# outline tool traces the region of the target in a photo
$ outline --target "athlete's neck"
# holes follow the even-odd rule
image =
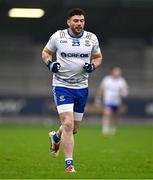
[[[72,37],[76,38],[80,38],[83,34],[83,31],[82,31],[78,34],[74,34],[74,33],[71,28],[67,28],[69,29],[67,30],[69,35]]]

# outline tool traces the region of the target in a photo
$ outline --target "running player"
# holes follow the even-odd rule
[[[95,34],[84,30],[85,20],[85,14],[84,10],[78,8],[74,8],[68,12],[67,21],[68,28],[63,30],[59,30],[52,35],[49,40],[42,52],[42,59],[49,69],[53,74],[52,88],[55,102],[60,119],[61,125],[57,132],[53,131],[49,132],[49,135],[51,143],[51,152],[54,158],[58,155],[60,142],[61,143],[64,151],[66,167],[66,172],[75,172],[73,161],[74,138],[72,134],[76,134],[80,126],[80,123],[83,117],[83,116],[88,94],[88,73],[92,73],[95,69],[99,67],[102,61],[102,56],[98,40]],[[56,54],[56,60],[53,60],[53,55]]]
[[[103,78],[100,84],[100,86],[97,92],[96,101],[95,99],[96,104],[101,104],[101,97],[103,97],[103,108],[104,106],[103,112],[102,129],[102,133],[105,134],[114,134],[116,131],[117,122],[119,113],[119,110],[122,103],[122,98],[127,96],[128,94],[128,86],[126,80],[121,76],[122,72],[120,67],[113,67],[111,71],[111,75],[109,75]]]

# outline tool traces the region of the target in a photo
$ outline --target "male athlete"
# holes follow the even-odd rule
[[[111,74],[103,78],[100,84],[100,86],[97,92],[96,101],[97,105],[99,103],[100,105],[101,101],[101,97],[103,97],[103,108],[104,106],[103,112],[102,131],[103,134],[113,134],[116,132],[116,128],[118,119],[119,110],[122,102],[122,98],[127,96],[128,94],[128,86],[126,81],[121,75],[122,73],[121,68],[116,66],[117,67],[113,67],[111,71]]]
[[[54,99],[61,122],[61,126],[57,132],[51,131],[49,134],[51,145],[51,152],[54,158],[58,155],[60,142],[63,148],[64,152],[66,167],[66,172],[75,172],[73,161],[74,138],[72,134],[76,134],[80,126],[80,123],[82,119],[87,99],[88,93],[88,73],[92,73],[95,69],[99,67],[102,61],[102,55],[100,50],[98,41],[96,35],[90,32],[84,31],[85,19],[85,14],[84,10],[78,8],[74,8],[68,12],[67,21],[68,29],[59,30],[52,35],[49,40],[42,52],[42,59],[49,69],[53,74],[53,80],[52,82]],[[56,61],[52,58],[55,53],[56,55]]]

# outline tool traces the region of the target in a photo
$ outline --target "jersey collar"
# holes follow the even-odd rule
[[[75,36],[71,28],[68,28],[67,31],[70,37],[71,36],[73,38],[81,38],[83,36],[84,32],[85,31],[79,32],[81,33],[76,36],[76,34]]]

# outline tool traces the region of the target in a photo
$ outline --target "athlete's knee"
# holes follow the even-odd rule
[[[108,108],[105,108],[104,111],[104,115],[107,116],[111,116],[112,112],[112,110]]]
[[[73,131],[73,121],[70,119],[68,118],[64,120],[62,124],[63,129],[66,131]]]
[[[62,122],[62,127],[64,131],[73,133],[74,124],[73,117],[73,113],[66,112],[61,114],[60,113],[61,124]]]
[[[66,121],[65,124],[65,128],[70,131],[73,130],[73,125],[72,121]]]

